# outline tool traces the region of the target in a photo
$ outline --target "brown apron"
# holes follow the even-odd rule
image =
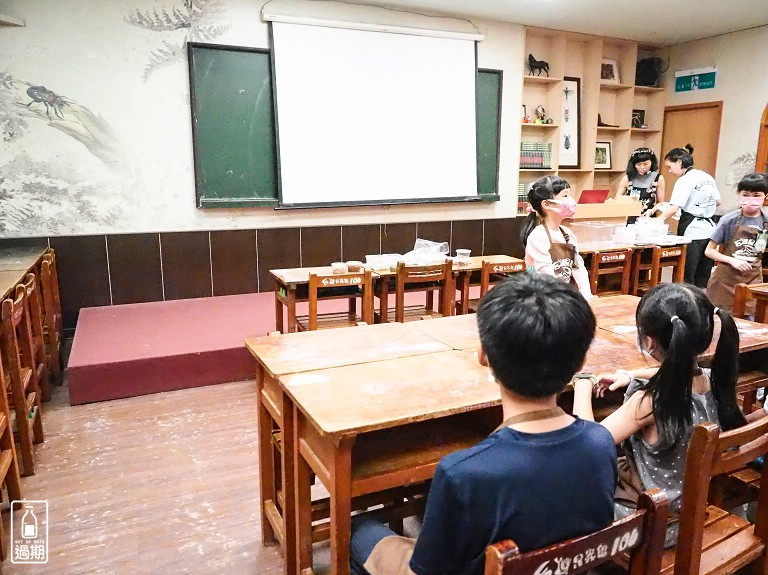
[[[733,235],[727,243],[723,253],[728,256],[735,257],[742,256],[756,259],[751,264],[751,269],[745,272],[740,272],[728,264],[719,262],[709,280],[707,287],[707,293],[713,304],[729,312],[732,312],[735,287],[738,283],[753,284],[762,283],[762,267],[761,254],[755,253],[754,246],[759,232],[749,227],[740,225],[744,213],[738,216],[735,226]],[[754,301],[747,304],[747,313],[754,314]],[[764,229],[768,229],[768,221],[761,211]]]
[[[553,242],[547,223],[542,223],[550,243],[550,247],[549,251],[553,264],[554,276],[576,287],[577,287],[575,279],[573,276],[573,269],[578,269],[576,247],[570,243],[568,234],[560,227],[559,229],[565,239],[565,243]]]
[[[363,567],[372,575],[415,575],[409,566],[410,560],[417,539],[393,535],[384,538],[375,545],[369,557]],[[495,429],[493,433],[516,423],[548,419],[558,417],[565,413],[561,408],[556,407],[548,409],[529,412],[510,417]]]

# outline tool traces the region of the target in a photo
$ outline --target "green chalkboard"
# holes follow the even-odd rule
[[[491,201],[499,199],[498,188],[498,174],[500,147],[500,134],[502,79],[502,71],[479,69],[476,77],[477,133],[477,158],[478,192],[482,200]]]
[[[188,43],[194,162],[197,204],[199,208],[278,206],[278,167],[270,53],[266,50],[196,43]],[[497,70],[478,70],[476,83],[477,103],[477,146],[478,192],[482,200],[491,201],[498,200],[499,137],[501,109],[502,72]]]
[[[206,44],[188,43],[188,49],[197,206],[207,208],[277,205],[277,166],[270,56],[269,51]]]

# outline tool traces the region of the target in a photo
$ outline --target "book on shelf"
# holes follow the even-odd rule
[[[551,166],[551,152],[552,144],[541,142],[521,142],[520,161],[520,169],[549,169]]]

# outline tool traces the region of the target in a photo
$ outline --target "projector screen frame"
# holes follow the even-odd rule
[[[275,124],[275,134],[277,169],[277,181],[278,203],[275,210],[330,208],[357,207],[362,206],[411,205],[454,203],[470,203],[494,201],[500,201],[498,190],[498,160],[496,175],[496,193],[492,195],[480,195],[480,178],[478,162],[479,142],[476,134],[475,143],[475,157],[476,191],[475,195],[429,198],[410,198],[394,199],[321,202],[288,203],[283,201],[280,143],[279,114],[277,92],[277,71],[275,63],[275,50],[273,34],[273,21],[268,21],[268,31],[269,49],[272,78],[273,101]],[[473,40],[474,59],[475,86],[477,86],[478,66],[478,42]],[[477,102],[477,95],[475,95],[475,112],[476,132],[478,119]],[[500,155],[500,146],[497,146],[497,155]],[[500,130],[498,130],[497,139],[500,139]],[[501,119],[499,114],[499,128]]]

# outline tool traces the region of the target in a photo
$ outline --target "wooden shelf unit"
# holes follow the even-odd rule
[[[637,59],[656,53],[654,47],[640,46],[636,42],[533,27],[527,27],[524,55],[525,63],[522,87],[522,102],[526,107],[526,112],[533,118],[536,106],[543,105],[547,115],[555,122],[550,125],[521,123],[521,142],[543,142],[552,144],[552,167],[548,169],[520,169],[519,182],[526,186],[543,175],[556,174],[568,180],[577,198],[583,189],[610,189],[612,198],[624,172],[630,153],[638,147],[651,147],[660,158],[665,99],[664,88],[633,86]],[[562,109],[563,81],[564,77],[578,77],[581,83],[580,106],[580,166],[559,168],[559,148],[563,119],[559,117]],[[609,142],[611,146],[611,169],[594,169],[594,151],[596,142]],[[600,78],[601,65],[604,58],[618,63],[619,83],[610,83]],[[549,77],[528,75],[527,62],[529,54],[549,64]],[[646,129],[631,128],[632,112],[636,109],[644,110]],[[598,127],[598,116],[601,121],[618,127]]]

